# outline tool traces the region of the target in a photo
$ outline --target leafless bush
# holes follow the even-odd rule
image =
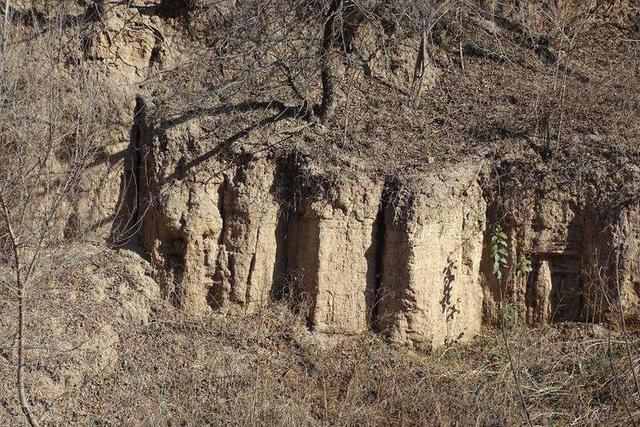
[[[8,267],[13,274],[0,278],[3,290],[14,296],[17,310],[17,378],[22,408],[30,424],[37,425],[37,419],[31,411],[24,384],[27,305],[31,294],[45,283],[52,270],[64,268],[59,259],[55,265],[47,261],[52,250],[69,242],[70,235],[76,237],[74,230],[68,228],[69,213],[81,177],[96,156],[100,136],[104,130],[106,115],[105,106],[100,104],[99,86],[88,69],[81,64],[70,66],[65,62],[69,40],[67,26],[62,19],[53,19],[44,26],[35,18],[29,25],[12,25],[9,2],[5,2],[2,51],[0,57],[0,157],[4,160],[0,172],[0,265]],[[55,16],[55,11],[49,10],[50,16]]]

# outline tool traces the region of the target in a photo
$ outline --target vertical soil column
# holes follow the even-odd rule
[[[334,184],[327,194],[310,194],[304,190],[301,202],[292,217],[289,229],[289,272],[293,280],[297,298],[307,311],[310,324],[316,331],[349,334],[363,332],[369,327],[375,297],[376,277],[377,229],[378,225],[376,221],[383,185],[364,179],[358,182],[348,181]]]
[[[387,209],[385,242],[378,323],[381,329],[391,340],[427,349],[450,342],[471,338],[479,330],[482,320],[482,291],[479,280],[483,238],[485,228],[486,206],[480,187],[463,173],[454,172],[454,176],[447,179],[432,178],[421,185],[424,190],[412,194],[401,210],[391,207]]]

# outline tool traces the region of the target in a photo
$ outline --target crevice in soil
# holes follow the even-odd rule
[[[176,238],[162,242],[162,252],[164,255],[164,282],[166,283],[165,292],[166,297],[176,306],[184,306],[184,283],[183,285],[185,270],[186,242],[184,237],[176,237]]]
[[[385,247],[386,232],[385,213],[387,205],[387,186],[385,183],[385,189],[381,198],[379,208],[373,226],[373,240],[372,245],[375,251],[374,260],[374,274],[373,289],[367,291],[367,308],[369,315],[369,326],[374,332],[379,330],[378,320],[379,314],[379,306],[381,298],[381,291],[383,276],[384,253]]]
[[[253,277],[255,270],[258,247],[260,240],[260,228],[258,228],[256,235],[256,240],[253,253],[251,259],[246,284],[244,306],[245,312],[247,311],[251,302],[251,293],[252,287]]]
[[[213,275],[213,282],[207,294],[207,304],[214,309],[218,309],[222,307],[224,298],[224,294],[223,285],[225,272],[222,267],[228,264],[233,268],[233,264],[228,262],[226,258],[228,256],[224,243],[226,230],[228,226],[225,209],[225,199],[229,184],[229,178],[225,175],[223,181],[218,188],[218,197],[217,206],[222,222],[221,230],[217,241],[218,247],[218,255],[215,263],[215,267]]]
[[[292,294],[290,272],[288,267],[289,259],[289,237],[290,219],[294,210],[294,186],[295,172],[292,165],[296,165],[292,157],[278,161],[276,172],[276,178],[270,191],[278,202],[280,206],[276,227],[276,249],[275,262],[272,279],[271,298],[277,300],[281,300],[290,297]]]
[[[143,97],[137,96],[130,133],[129,143],[124,160],[124,166],[121,178],[119,199],[109,238],[109,243],[114,246],[136,246],[139,242],[139,234],[142,217],[140,210],[142,203],[144,174],[143,165],[143,146],[146,133],[143,128],[146,115],[146,107]]]

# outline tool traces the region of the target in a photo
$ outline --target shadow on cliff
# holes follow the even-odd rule
[[[139,233],[144,215],[141,213],[142,197],[144,192],[143,183],[145,176],[142,159],[142,145],[148,136],[144,131],[144,122],[146,114],[146,107],[144,101],[141,97],[137,97],[132,120],[132,124],[129,134],[129,144],[127,148],[111,156],[106,160],[112,165],[122,160],[123,164],[118,201],[113,216],[113,220],[108,240],[110,245],[117,246],[124,246],[135,251],[140,246]]]
[[[188,161],[181,159],[174,173],[159,180],[161,185],[177,179],[183,179],[189,170],[216,156],[226,160],[226,166],[215,173],[220,173],[232,167],[250,160],[252,153],[233,153],[233,147],[236,142],[250,135],[253,131],[287,119],[308,118],[307,106],[287,106],[283,103],[278,101],[269,102],[247,102],[231,105],[224,105],[219,107],[190,110],[181,114],[176,118],[168,120],[160,127],[164,130],[169,129],[199,117],[208,116],[218,116],[223,114],[242,113],[262,111],[274,111],[274,113],[255,122],[234,133],[218,143],[214,148]]]

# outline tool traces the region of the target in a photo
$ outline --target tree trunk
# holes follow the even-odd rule
[[[335,79],[332,61],[333,59],[333,50],[332,46],[335,32],[335,19],[342,9],[343,0],[332,0],[331,4],[327,13],[324,26],[322,43],[321,48],[321,71],[322,93],[322,99],[319,108],[319,117],[322,123],[325,123],[332,118],[335,112],[336,95],[335,92]]]
[[[21,409],[30,426],[34,427],[38,427],[39,425],[32,412],[26,394],[24,379],[24,372],[25,358],[24,351],[25,319],[25,287],[26,283],[22,275],[22,267],[17,237],[12,226],[9,212],[4,199],[0,194],[0,203],[2,206],[3,214],[10,240],[14,259],[14,271],[16,283],[17,297],[17,316],[18,320],[17,341],[18,350],[17,371],[17,378],[16,382]]]

